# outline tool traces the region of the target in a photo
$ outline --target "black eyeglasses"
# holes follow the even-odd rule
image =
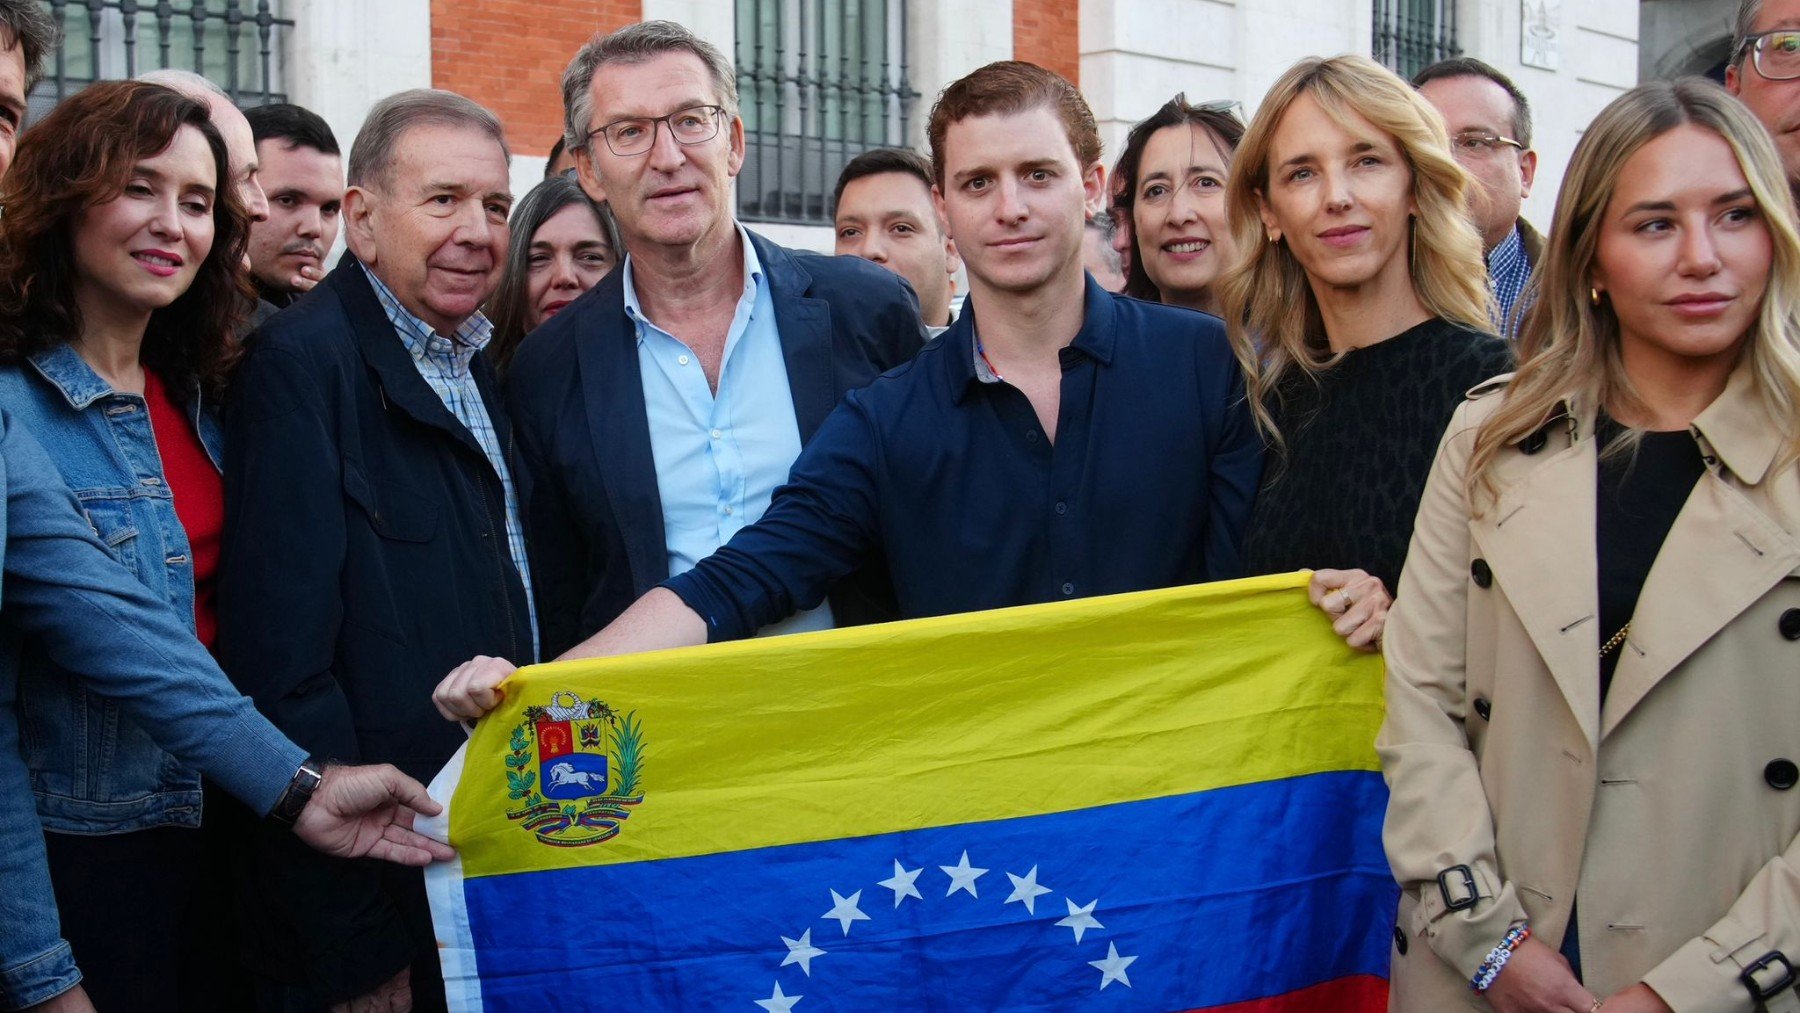
[[[1800,31],[1790,30],[1777,30],[1747,36],[1743,47],[1749,50],[1754,67],[1759,74],[1768,80],[1789,80],[1800,78]]]
[[[635,117],[616,120],[590,132],[589,137],[600,135],[614,155],[626,157],[644,154],[654,146],[657,124],[664,124],[679,143],[686,145],[698,144],[711,140],[718,135],[725,112],[722,106],[706,104],[687,107],[662,117]]]

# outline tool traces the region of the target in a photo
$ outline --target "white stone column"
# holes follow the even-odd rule
[[[908,77],[913,90],[921,94],[910,122],[909,144],[927,152],[925,134],[930,109],[945,86],[983,65],[1013,58],[1013,6],[1011,0],[962,4],[951,0],[910,0],[908,7],[907,48]]]
[[[284,33],[283,54],[289,100],[321,115],[331,127],[346,155],[369,109],[379,100],[398,91],[431,85],[430,0],[383,0],[367,3],[345,3],[340,0],[286,0],[285,13],[297,23]]]

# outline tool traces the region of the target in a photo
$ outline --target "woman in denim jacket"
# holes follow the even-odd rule
[[[152,594],[171,603],[210,648],[214,626],[211,593],[223,519],[219,430],[214,414],[233,358],[232,317],[249,303],[241,267],[250,221],[232,186],[224,144],[204,106],[161,86],[137,82],[98,84],[67,100],[23,138],[6,182],[0,245],[0,400],[45,446],[100,539]],[[172,758],[112,700],[87,691],[32,641],[0,622],[0,634],[20,650],[20,729],[64,928],[99,1008],[194,1008],[196,993],[177,990],[183,925],[195,922],[194,900],[225,873],[208,865],[200,838],[201,776]],[[214,952],[205,959],[216,974],[229,960]]]

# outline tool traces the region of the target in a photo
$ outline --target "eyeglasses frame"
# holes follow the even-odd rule
[[[626,158],[648,154],[655,147],[658,124],[669,127],[671,137],[679,144],[688,146],[706,143],[716,139],[723,127],[722,121],[727,111],[723,106],[710,103],[702,103],[678,109],[661,117],[630,116],[618,119],[589,130],[582,144],[590,149],[592,136],[599,135],[610,152],[617,157]],[[619,152],[613,145],[607,132],[612,126],[631,121],[649,121],[652,127],[650,143],[643,150],[627,154]],[[693,110],[707,110],[714,131],[706,137],[690,141],[681,139],[675,132],[671,121],[675,117]]]

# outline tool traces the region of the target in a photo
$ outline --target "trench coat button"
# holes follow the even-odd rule
[[[1493,576],[1490,566],[1484,559],[1476,558],[1472,563],[1470,569],[1471,576],[1475,584],[1479,587],[1485,589],[1491,587]]]
[[[1398,952],[1401,956],[1405,956],[1408,949],[1408,940],[1406,935],[1402,929],[1397,926],[1394,930],[1393,935],[1395,946]]]
[[[1790,640],[1800,640],[1800,608],[1792,608],[1783,612],[1778,621],[1778,627],[1783,637]]]
[[[1473,707],[1477,715],[1484,721],[1490,720],[1491,706],[1490,702],[1485,698],[1477,697],[1473,703]]]
[[[1541,428],[1528,435],[1520,444],[1520,450],[1527,455],[1534,455],[1543,449],[1547,443],[1547,434],[1545,429]]]
[[[1764,771],[1765,780],[1773,788],[1784,791],[1793,788],[1800,780],[1800,767],[1793,761],[1782,757],[1768,763]]]

